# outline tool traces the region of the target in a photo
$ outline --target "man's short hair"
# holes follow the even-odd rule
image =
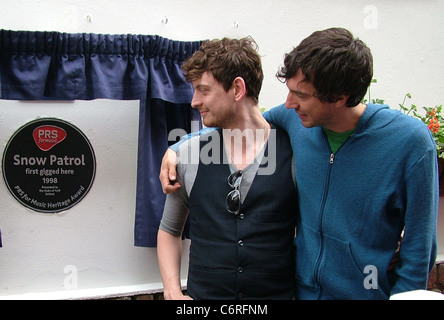
[[[210,40],[203,43],[200,49],[184,62],[182,69],[187,81],[193,81],[199,79],[206,72],[210,72],[217,81],[221,83],[226,91],[230,89],[236,77],[242,77],[246,85],[247,96],[252,98],[257,105],[263,79],[263,73],[261,59],[257,51],[258,47],[253,38],[249,37],[239,39],[231,39],[227,38]]]
[[[292,78],[300,68],[306,79],[306,81],[312,83],[316,91],[315,96],[322,101],[331,102],[336,102],[342,95],[347,95],[348,99],[346,105],[350,107],[356,106],[361,102],[367,91],[373,76],[373,59],[370,49],[359,38],[354,38],[351,32],[343,28],[331,28],[324,30],[315,32],[305,39],[284,58],[284,66],[281,67],[276,76],[285,80]]]

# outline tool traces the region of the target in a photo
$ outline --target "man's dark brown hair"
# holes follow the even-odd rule
[[[373,75],[373,58],[370,50],[362,41],[357,38],[355,39],[349,31],[343,28],[332,28],[315,32],[305,39],[284,58],[284,66],[280,68],[276,76],[281,79],[286,80],[292,78],[300,68],[307,81],[313,84],[316,91],[315,96],[322,101],[331,102],[336,102],[340,96],[347,95],[348,99],[346,105],[350,107],[358,105],[365,95],[372,79]]]

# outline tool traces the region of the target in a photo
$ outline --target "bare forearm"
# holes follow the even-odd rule
[[[181,237],[174,236],[162,230],[159,230],[158,235],[158,247],[157,247],[159,266],[164,288],[164,298],[167,300],[176,300],[185,298],[182,293],[181,289],[180,274],[182,251],[182,242]]]

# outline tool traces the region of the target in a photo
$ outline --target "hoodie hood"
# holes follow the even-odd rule
[[[400,111],[390,109],[389,105],[373,104],[368,104],[358,123],[355,130],[355,134],[358,134],[368,130],[376,130],[386,126],[402,114]]]

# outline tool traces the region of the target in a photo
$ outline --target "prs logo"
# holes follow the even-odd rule
[[[55,126],[49,125],[44,125],[38,127],[34,129],[33,133],[33,137],[36,144],[42,151],[48,151],[56,145],[61,142],[65,139],[67,135],[66,131],[61,128]]]

